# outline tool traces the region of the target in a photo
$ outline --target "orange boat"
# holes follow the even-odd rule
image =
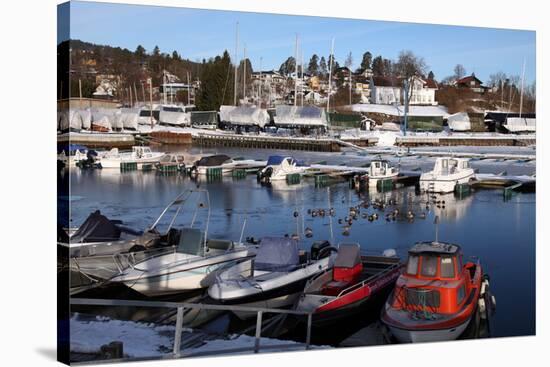
[[[476,314],[483,278],[483,272],[479,261],[463,263],[463,256],[460,246],[454,244],[438,242],[421,242],[414,245],[409,251],[409,256],[405,270],[398,279],[394,290],[390,296],[383,310],[381,319],[388,327],[395,338],[400,342],[423,342],[453,340],[459,337],[465,330]]]

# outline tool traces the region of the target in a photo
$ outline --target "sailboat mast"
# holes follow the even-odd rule
[[[330,103],[331,85],[332,69],[333,65],[334,53],[334,39],[333,37],[331,47],[331,51],[329,57],[329,73],[327,102],[327,112],[329,112],[330,108]]]
[[[295,72],[294,81],[294,105],[296,108],[297,102],[297,90],[298,70],[298,55],[297,57],[298,49],[298,34],[296,34],[295,43],[295,67],[294,74]]]
[[[520,92],[520,100],[519,113],[519,117],[520,119],[522,115],[523,103],[523,96],[524,86],[525,68],[525,58],[524,60],[522,70],[522,74]]]
[[[246,43],[244,47],[243,58],[243,99],[246,100]]]
[[[237,21],[236,26],[236,31],[235,52],[235,58],[234,83],[234,105],[237,106],[237,85],[238,65],[238,28],[239,24]]]

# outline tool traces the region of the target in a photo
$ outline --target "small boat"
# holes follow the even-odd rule
[[[219,169],[222,174],[227,174],[237,169],[242,169],[246,170],[255,169],[265,166],[265,162],[247,159],[233,158],[223,154],[219,154],[217,155],[207,156],[202,158],[195,162],[191,168],[192,173],[203,175],[207,175],[214,169]]]
[[[399,176],[399,170],[397,167],[391,166],[389,162],[385,160],[378,159],[371,161],[367,174],[368,179],[369,187],[376,187],[378,181],[382,180],[391,179],[393,180]]]
[[[460,246],[453,244],[441,242],[421,242],[416,244],[410,249],[407,264],[403,273],[398,279],[394,290],[388,299],[382,313],[381,320],[389,329],[394,337],[400,342],[424,342],[453,340],[458,338],[466,329],[470,322],[476,315],[482,284],[484,282],[483,271],[479,261],[463,263],[463,256]]]
[[[456,184],[462,184],[467,183],[475,177],[475,172],[469,165],[469,159],[465,158],[445,157],[440,157],[436,159],[433,170],[422,174],[420,177],[420,191],[440,193],[449,193],[454,191]]]
[[[330,254],[333,249],[328,242],[314,243],[310,253],[298,250],[298,242],[290,238],[266,237],[261,239],[255,258],[241,262],[220,273],[215,282],[208,290],[208,294],[212,301],[227,305],[238,305],[255,307],[278,308],[292,307],[300,296],[308,279],[326,270],[329,266]],[[255,314],[247,312],[234,312],[238,317],[245,319]]]
[[[137,262],[109,280],[113,283],[121,283],[147,296],[159,296],[179,293],[206,288],[213,283],[219,270],[227,267],[237,262],[254,256],[256,247],[245,245],[228,240],[207,238],[208,228],[208,220],[210,216],[210,204],[207,190],[191,190],[190,195],[185,198],[180,197],[177,202],[177,207],[166,234],[166,242],[174,246],[168,252]],[[197,196],[196,209],[207,209],[206,229],[202,230],[193,226],[197,218],[197,211],[193,214],[191,224],[181,228],[176,228],[174,224],[183,204],[191,199],[191,193],[206,193],[207,202],[201,201],[201,197]]]
[[[328,269],[309,280],[306,286],[297,306],[297,310],[313,312],[313,321],[317,326],[330,324],[335,321],[355,315],[369,306],[377,304],[379,307],[384,302],[400,274],[403,266],[394,251],[387,251],[387,256],[361,256],[359,244],[339,244],[338,251],[333,267]]]
[[[173,251],[147,259],[128,268],[109,280],[114,283],[121,283],[147,296],[158,296],[179,293],[206,288],[213,284],[218,271],[234,263],[254,256],[254,248],[227,240],[207,239],[205,233],[196,228],[183,228],[174,233],[177,238],[177,246]]]
[[[120,164],[124,162],[132,162],[140,164],[145,163],[155,163],[161,160],[165,155],[165,153],[159,152],[153,152],[150,147],[144,146],[132,146],[132,152],[126,152],[120,153],[118,148],[114,148],[100,156],[100,161],[102,168],[120,168]]]
[[[266,165],[263,169],[258,172],[258,179],[262,182],[268,182],[280,180],[285,180],[288,174],[300,174],[304,172],[306,168],[305,166],[301,166],[294,158],[290,157],[286,157],[274,155],[269,157]]]

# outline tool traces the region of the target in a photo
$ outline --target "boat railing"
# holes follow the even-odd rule
[[[338,299],[340,297],[355,290],[363,287],[369,283],[383,277],[392,271],[402,266],[398,263],[390,265],[387,269],[375,274],[359,283],[357,283],[349,287],[342,290],[337,296]]]
[[[174,340],[172,352],[168,354],[154,357],[149,357],[133,358],[127,357],[119,359],[101,360],[96,360],[89,362],[76,362],[75,365],[91,363],[95,364],[100,363],[114,363],[126,361],[150,360],[161,359],[173,359],[187,357],[195,357],[199,356],[237,353],[248,352],[258,353],[262,350],[279,349],[286,348],[291,349],[302,348],[306,350],[310,349],[312,324],[312,312],[296,310],[244,306],[236,305],[222,305],[198,303],[174,302],[130,300],[106,299],[91,299],[70,297],[70,305],[97,306],[125,307],[159,308],[176,309],[176,318]],[[256,313],[256,324],[253,345],[230,348],[223,348],[219,350],[209,350],[206,352],[194,352],[191,350],[182,350],[182,334],[184,326],[184,315],[191,310],[197,310]],[[307,317],[307,326],[305,339],[304,343],[294,343],[269,345],[261,346],[261,335],[263,327],[263,318],[265,314],[290,315]]]

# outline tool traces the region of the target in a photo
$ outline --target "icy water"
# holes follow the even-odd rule
[[[408,249],[417,241],[433,240],[435,235],[434,216],[439,215],[439,240],[461,244],[466,258],[478,257],[491,279],[491,289],[497,300],[497,310],[491,326],[491,336],[533,335],[535,331],[535,194],[517,194],[505,201],[501,190],[478,191],[462,199],[456,198],[452,195],[438,196],[437,200],[445,200],[445,208],[431,205],[426,209],[427,195],[416,195],[414,188],[402,188],[386,193],[367,192],[359,193],[349,187],[347,182],[334,183],[328,187],[316,188],[313,179],[306,179],[296,185],[288,185],[284,182],[269,187],[260,185],[253,174],[244,179],[234,179],[229,176],[217,181],[193,180],[182,175],[163,176],[153,172],[133,172],[121,173],[117,170],[82,171],[76,168],[70,172],[71,186],[71,226],[77,226],[94,210],[99,209],[110,218],[123,220],[125,225],[141,230],[153,223],[165,206],[178,194],[187,189],[198,187],[209,190],[211,215],[209,223],[209,237],[239,240],[245,222],[244,237],[282,236],[288,234],[301,233],[309,227],[314,235],[301,241],[301,246],[308,249],[314,240],[331,240],[335,243],[358,242],[365,253],[378,253],[393,247],[404,259]],[[293,155],[309,163],[324,161],[331,164],[363,165],[372,157],[352,154],[297,152]],[[484,161],[472,164],[482,172],[500,172],[505,170],[510,174],[533,174],[535,168],[534,163]],[[397,204],[382,210],[361,208],[361,214],[345,233],[344,223],[338,223],[348,215],[349,207],[376,199],[388,200],[395,199]],[[216,152],[253,158],[265,158],[276,151],[254,150],[226,150]],[[426,169],[432,165],[432,160],[409,157],[401,160],[402,167]],[[417,215],[413,222],[402,218],[387,222],[383,214],[396,208],[403,213],[410,210]],[[334,208],[336,215],[332,218],[308,215],[308,209]],[[377,212],[380,219],[371,222],[361,215]],[[198,225],[204,226],[206,217],[198,215]]]

